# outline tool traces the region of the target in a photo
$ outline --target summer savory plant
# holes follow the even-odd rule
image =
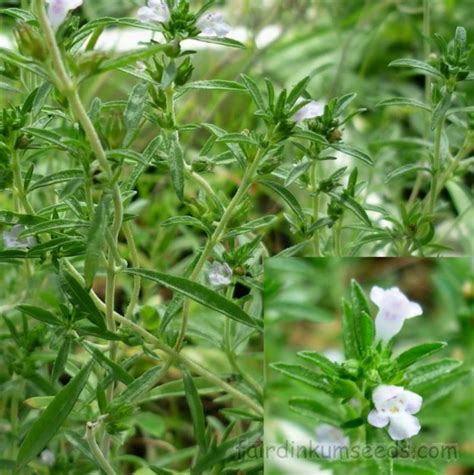
[[[423,362],[446,346],[446,342],[427,342],[407,349],[396,356],[392,353],[392,339],[403,329],[404,320],[421,316],[424,311],[419,304],[411,301],[396,287],[385,289],[375,286],[370,293],[370,299],[377,308],[375,319],[368,299],[359,285],[354,279],[351,284],[350,300],[342,302],[342,335],[345,357],[340,363],[316,351],[302,351],[297,354],[304,364],[272,363],[271,367],[289,378],[305,383],[308,387],[308,397],[296,397],[289,399],[290,410],[317,420],[315,453],[308,456],[324,467],[333,469],[335,473],[399,473],[398,470],[408,470],[412,473],[438,473],[446,461],[438,460],[406,459],[412,444],[416,444],[416,436],[424,430],[417,415],[441,396],[448,394],[469,373],[458,360],[447,358]],[[364,447],[369,450],[365,456],[361,456]]]
[[[137,11],[138,18],[102,18],[80,25],[75,11],[83,3],[79,0],[34,0],[31,11],[5,8],[0,13],[15,19],[18,51],[1,50],[2,74],[17,98],[2,110],[1,123],[1,187],[12,199],[13,209],[0,211],[3,234],[2,262],[11,264],[2,268],[2,284],[8,285],[12,271],[16,283],[24,282],[19,296],[2,304],[2,321],[9,332],[2,337],[2,407],[9,415],[1,440],[1,472],[28,473],[49,468],[56,473],[124,473],[132,468],[147,473],[170,473],[174,469],[187,469],[194,473],[221,473],[224,468],[260,470],[262,460],[244,460],[234,448],[240,443],[257,444],[262,430],[262,388],[259,376],[262,326],[260,311],[261,236],[254,233],[263,223],[245,223],[246,194],[267,154],[290,133],[277,134],[251,152],[216,126],[208,125],[213,135],[200,155],[192,160],[186,156],[181,135],[197,126],[177,123],[175,105],[189,89],[235,89],[259,96],[253,81],[245,76],[242,84],[213,81],[190,83],[195,52],[181,46],[186,38],[242,49],[240,42],[225,38],[230,28],[211,1],[193,11],[187,2],[151,1]],[[198,246],[190,259],[178,259],[172,273],[144,268],[135,237],[137,183],[149,168],[166,174],[183,209],[197,212],[173,217],[157,225],[198,227]],[[161,36],[138,50],[120,55],[93,50],[103,31],[111,25],[149,30]],[[126,101],[103,101],[97,96],[87,103],[82,99],[86,81],[115,70],[137,79]],[[220,162],[238,162],[243,174],[237,193],[229,199],[214,191],[203,174]],[[155,135],[143,151],[134,150],[134,143],[145,123],[155,126]],[[213,352],[204,362],[188,348],[190,339],[212,344]],[[136,435],[148,454],[142,458],[129,449]],[[219,140],[229,146],[229,152],[211,155],[211,148]],[[167,442],[165,419],[176,435]],[[286,114],[295,113],[296,93]],[[214,404],[213,415],[207,416],[205,405]],[[151,284],[167,289],[160,296]],[[170,407],[158,410],[161,399]],[[53,290],[44,295],[43,285]],[[200,321],[189,318],[197,313]]]

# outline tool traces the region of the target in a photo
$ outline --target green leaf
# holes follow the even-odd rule
[[[58,234],[60,230],[72,229],[80,227],[87,227],[91,224],[85,221],[65,219],[53,219],[32,226],[23,231],[20,235],[20,237],[24,237],[43,233]]]
[[[191,375],[185,367],[181,368],[186,399],[189,408],[194,429],[194,434],[201,454],[205,454],[207,450],[208,444],[206,434],[206,427],[204,411],[201,399],[198,392]]]
[[[184,85],[181,89],[188,90],[219,90],[228,91],[247,92],[247,88],[241,84],[235,81],[226,80],[222,80],[207,80],[191,82]]]
[[[353,317],[353,326],[357,341],[358,350],[361,356],[366,355],[368,348],[372,345],[374,334],[374,329],[373,322],[370,316],[370,308],[365,293],[355,279],[352,279],[351,284],[351,298]]]
[[[435,77],[441,78],[442,74],[436,69],[432,66],[424,62],[418,60],[412,59],[397,59],[399,60],[392,61],[389,65],[389,67],[407,67],[419,70],[423,71],[422,72]]]
[[[286,101],[286,105],[290,108],[294,106],[306,89],[308,85],[311,78],[309,75],[301,80],[293,87],[288,96]]]
[[[417,108],[431,113],[432,109],[424,103],[415,99],[404,97],[396,97],[384,100],[376,104],[376,107],[391,106],[407,106]]]
[[[150,47],[128,52],[124,53],[125,52],[120,53],[116,58],[106,60],[100,63],[99,67],[96,69],[96,73],[100,73],[120,68],[132,64],[134,64],[138,61],[143,61],[163,51],[171,48],[171,46],[166,44],[154,44]]]
[[[278,182],[274,180],[266,179],[257,180],[258,182],[270,189],[282,198],[287,204],[294,213],[301,223],[305,223],[305,216],[302,208],[300,204],[293,194]]]
[[[22,304],[15,307],[20,311],[36,319],[49,324],[57,326],[63,326],[63,323],[52,313],[42,308],[35,306],[26,304]]]
[[[134,402],[140,398],[145,396],[157,383],[162,378],[165,366],[155,366],[147,371],[130,383],[124,391],[114,398],[112,405],[113,407],[117,407],[121,405]]]
[[[314,364],[320,368],[326,374],[331,377],[337,377],[339,372],[337,364],[333,362],[326,357],[319,353],[314,351],[303,351],[297,353],[297,356],[309,362]]]
[[[39,138],[52,145],[54,145],[63,150],[74,151],[69,144],[64,142],[64,136],[58,133],[51,130],[44,129],[31,127],[23,128],[23,132],[33,136]]]
[[[429,168],[418,164],[407,164],[395,169],[386,175],[384,182],[387,183],[393,179],[400,176],[410,173],[414,172],[423,171],[430,173],[431,171]]]
[[[59,350],[56,358],[54,363],[51,378],[53,382],[59,378],[63,372],[69,355],[71,344],[71,338],[68,336],[66,336]]]
[[[160,223],[161,226],[165,226],[182,225],[196,227],[203,230],[209,235],[212,233],[209,227],[199,219],[192,216],[182,215],[184,216],[175,216],[167,219]]]
[[[145,83],[138,83],[133,89],[129,97],[124,115],[124,124],[126,128],[126,133],[123,142],[123,147],[126,148],[131,144],[139,127],[145,108],[148,91],[148,85]]]
[[[449,371],[425,382],[418,384],[409,384],[407,388],[423,396],[423,401],[425,405],[430,404],[447,395],[459,385],[471,372],[469,369],[456,369],[452,371]]]
[[[237,236],[243,234],[256,231],[257,230],[269,226],[273,224],[278,220],[277,216],[273,215],[268,215],[257,218],[227,232],[224,237],[226,239]]]
[[[233,143],[226,143],[227,147],[238,162],[242,169],[245,169],[247,160],[246,156],[239,144]],[[212,124],[201,124],[218,138],[228,133],[224,130]]]
[[[262,328],[262,323],[252,317],[233,302],[224,297],[218,293],[201,284],[191,281],[187,279],[159,272],[137,268],[124,269],[124,272],[140,276],[158,283],[175,291],[201,304],[243,324],[261,330]]]
[[[141,175],[151,163],[158,149],[162,143],[162,136],[158,135],[148,144],[143,153],[143,160],[141,163],[137,163],[127,179],[122,186],[124,191],[130,191],[134,189],[138,180]]]
[[[176,193],[180,201],[184,201],[184,158],[183,151],[179,142],[178,134],[175,130],[169,138],[170,140],[170,144],[169,163],[171,176],[173,185]]]
[[[334,109],[334,116],[340,116],[346,109],[350,103],[354,100],[357,95],[356,93],[349,93],[337,98],[337,100]]]
[[[67,182],[72,180],[84,178],[84,172],[79,169],[70,169],[48,175],[36,181],[29,187],[28,192],[44,187],[50,186],[55,184]]]
[[[90,289],[100,264],[106,238],[108,219],[108,208],[110,200],[110,196],[103,196],[96,208],[87,239],[85,260],[84,265],[84,275],[86,288]]]
[[[208,469],[217,466],[218,464],[227,465],[227,460],[232,458],[235,462],[238,456],[243,457],[247,450],[258,451],[261,444],[262,436],[262,432],[260,428],[248,430],[243,434],[214,446],[208,451],[206,455],[199,458],[191,473],[193,475],[200,475],[206,473]]]
[[[372,227],[371,221],[363,207],[351,196],[344,192],[342,194],[338,194],[334,192],[329,192],[330,196],[340,202],[341,205],[345,207],[349,210],[357,217],[367,225],[367,226]]]
[[[184,385],[182,380],[177,380],[162,384],[159,386],[151,390],[144,398],[140,398],[140,402],[155,400],[172,397],[185,397],[185,392]],[[193,380],[196,388],[199,394],[207,394],[218,393],[222,391],[222,389],[212,384],[204,377],[194,377]]]
[[[314,388],[330,393],[330,388],[326,376],[315,372],[301,365],[279,362],[277,363],[273,363],[269,366],[290,378],[304,383]]]
[[[258,144],[251,136],[241,133],[226,133],[218,138],[216,142],[222,142],[228,144],[232,143],[237,144],[247,145],[254,146],[258,146]]]
[[[334,149],[351,156],[361,161],[370,166],[373,166],[374,164],[370,156],[366,153],[362,151],[345,144],[337,143],[330,143],[329,146]]]
[[[354,318],[352,306],[346,301],[343,301],[342,328],[344,348],[346,359],[356,359],[360,357],[360,353],[359,348],[357,335],[354,326]]]
[[[458,360],[450,358],[445,358],[434,362],[421,365],[411,369],[406,372],[406,377],[409,381],[410,386],[418,386],[428,384],[426,383],[432,384],[437,378],[453,371],[461,366],[462,362]]]
[[[208,37],[202,36],[200,35],[194,38],[194,40],[201,42],[209,43],[224,46],[241,49],[246,49],[246,46],[242,43],[236,40],[230,38]]]
[[[284,184],[286,186],[288,186],[301,176],[305,174],[310,168],[312,164],[310,160],[306,160],[296,165],[291,169],[286,178]]]
[[[408,367],[421,359],[425,358],[446,347],[448,343],[442,342],[436,342],[432,343],[427,343],[416,346],[400,354],[395,360],[400,370]]]
[[[131,384],[134,380],[132,376],[124,369],[118,364],[114,362],[103,353],[93,346],[86,341],[83,342],[85,347],[98,362],[102,365],[107,367],[111,372],[114,378],[115,379],[127,385]]]
[[[264,101],[257,84],[250,76],[241,73],[241,77],[244,83],[244,84],[252,98],[258,109],[264,112],[267,108]]]
[[[45,447],[50,440],[58,431],[67,418],[74,406],[88,380],[93,364],[93,359],[79,371],[79,372],[53,399],[46,409],[34,422],[27,434],[20,447],[17,459],[17,464],[22,467],[35,458],[40,451]]]
[[[304,139],[322,145],[328,146],[330,145],[326,138],[319,134],[309,130],[297,129],[293,132],[292,137],[295,138]]]
[[[59,280],[61,288],[66,294],[73,305],[81,311],[87,319],[102,330],[106,330],[106,324],[103,316],[94,303],[88,292],[77,282],[77,280],[63,269],[59,275]]]
[[[317,419],[335,426],[339,427],[343,421],[340,412],[335,407],[331,407],[318,401],[306,398],[301,398],[299,397],[290,399],[289,404],[289,408],[293,411],[306,416],[316,417]]]

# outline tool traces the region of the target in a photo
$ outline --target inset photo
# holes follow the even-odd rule
[[[474,465],[474,429],[472,423],[474,383],[472,369],[474,362],[473,259],[358,258],[273,258],[266,260],[264,282],[265,343],[266,376],[264,457],[266,475],[371,474],[451,475],[472,473]]]

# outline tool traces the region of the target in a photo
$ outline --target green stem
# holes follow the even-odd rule
[[[233,324],[232,319],[226,318],[224,322],[224,350],[231,367],[233,371],[240,375],[245,382],[260,396],[263,396],[263,390],[256,380],[241,367],[239,365],[232,344],[232,332]],[[232,284],[227,289],[226,296],[231,300],[235,286]]]
[[[313,161],[310,170],[310,189],[313,194],[312,199],[313,222],[317,221],[319,217],[319,208],[320,204],[319,199],[319,193],[317,193],[317,161]],[[319,230],[316,230],[313,235],[312,241],[313,249],[314,256],[321,256],[320,247],[320,237]]]
[[[116,475],[116,473],[100,449],[95,438],[95,429],[97,425],[96,423],[88,422],[86,425],[86,431],[85,438],[94,457],[97,463],[102,470],[108,475]]]
[[[133,234],[129,223],[125,222],[123,225],[123,230],[128,246],[130,254],[130,259],[132,263],[133,267],[139,267],[139,257]],[[133,280],[133,286],[130,300],[126,310],[125,316],[128,318],[131,318],[139,299],[140,290],[141,286],[141,279],[139,275],[134,275]]]
[[[23,181],[21,174],[21,164],[19,156],[17,151],[13,146],[11,150],[12,156],[13,175],[14,185],[18,198],[25,212],[29,214],[34,215],[35,213],[29,201],[25,192]]]
[[[245,394],[224,381],[217,375],[213,373],[192,359],[178,352],[138,325],[115,312],[114,317],[116,321],[130,328],[137,334],[160,350],[168,354],[171,358],[171,360],[175,360],[187,366],[189,369],[202,376],[210,382],[221,388],[226,392],[234,397],[244,403],[258,414],[263,416],[263,408]]]
[[[236,208],[240,204],[252,182],[261,158],[264,154],[264,150],[260,149],[253,161],[244,173],[241,183],[236,193],[225,210],[219,222],[212,235],[208,240],[201,255],[192,272],[189,278],[191,280],[197,280],[208,258],[215,246],[219,243]],[[182,320],[180,330],[175,347],[178,352],[181,349],[186,333],[189,309],[189,301],[185,300],[183,304]]]
[[[191,359],[181,354],[141,327],[118,313],[114,311],[113,314],[115,321],[126,326],[131,329],[145,340],[155,345],[160,350],[166,353],[171,357],[167,363],[166,367],[170,366],[173,360],[179,361],[195,372],[241,401],[245,403],[257,413],[263,416],[263,409],[250,398],[226,382],[221,380],[219,376],[213,373]],[[76,278],[81,285],[84,285],[84,278],[66,258],[65,262],[72,275]],[[106,305],[97,295],[92,289],[89,294],[99,310],[105,311]]]
[[[429,195],[428,208],[428,213],[431,214],[433,213],[435,207],[438,190],[438,182],[440,174],[441,158],[441,146],[442,132],[444,124],[444,117],[438,125],[435,130],[434,152],[433,157],[433,162],[432,171],[433,173],[431,186]]]

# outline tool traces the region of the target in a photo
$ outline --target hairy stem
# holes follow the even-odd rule
[[[442,134],[444,123],[444,117],[438,125],[435,130],[434,152],[433,157],[433,164],[432,168],[433,174],[429,196],[428,205],[428,212],[429,214],[433,213],[435,207],[438,190],[438,183],[440,175],[441,159],[441,142]]]
[[[318,162],[314,161],[310,169],[310,189],[313,194],[312,199],[313,222],[317,221],[319,217],[319,208],[320,204],[319,199],[319,195],[317,192],[317,163]],[[316,230],[313,235],[312,241],[313,249],[314,256],[321,256],[320,247],[320,237],[319,230]]]
[[[207,242],[200,257],[193,270],[190,276],[190,280],[197,280],[207,260],[215,246],[219,243],[236,208],[241,202],[248,190],[253,180],[261,158],[264,154],[264,150],[259,150],[250,166],[246,170],[244,174],[240,185],[236,193],[225,210],[219,222],[212,235]],[[175,347],[178,352],[181,349],[186,333],[189,309],[189,300],[184,300],[183,307],[181,327]]]
[[[95,433],[96,423],[88,422],[86,425],[86,431],[85,438],[94,457],[97,463],[102,470],[108,475],[116,475],[116,473],[104,455],[99,447],[95,438]]]

